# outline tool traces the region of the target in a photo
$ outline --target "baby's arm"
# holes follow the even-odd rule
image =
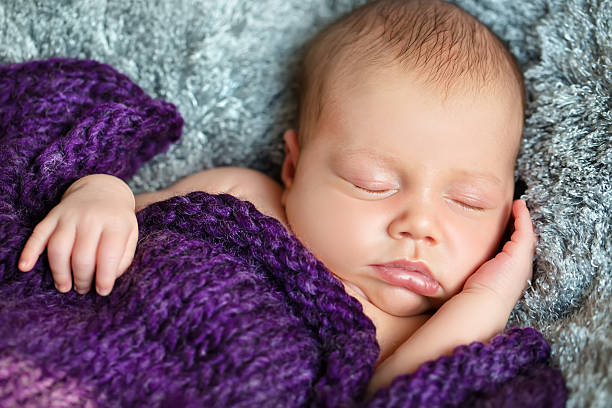
[[[241,199],[251,201],[258,210],[265,214],[276,218],[284,223],[284,212],[281,206],[282,187],[277,182],[260,172],[251,169],[234,167],[219,167],[198,172],[184,178],[166,189],[142,194],[136,196],[136,212],[152,203],[196,191],[203,191],[214,194],[225,193],[233,195]]]
[[[75,290],[82,294],[90,290],[95,272],[95,283],[98,294],[105,295],[111,291],[115,280],[127,269],[133,258],[138,237],[138,228],[134,210],[135,200],[130,188],[121,180],[113,176],[102,174],[97,174],[84,177],[73,183],[64,194],[61,201],[35,228],[27,241],[21,254],[18,266],[21,271],[26,272],[31,270],[45,247],[56,288],[61,292],[68,292],[72,287],[73,277]]]
[[[477,341],[486,342],[505,328],[509,315],[531,276],[533,255],[535,248],[535,237],[527,208],[523,200],[518,200],[513,203],[514,230],[510,240],[504,246],[502,251],[475,271],[466,282],[461,292],[450,299],[421,327],[389,357],[379,365],[369,385],[368,394],[372,395],[378,389],[389,385],[396,376],[413,372],[423,363],[451,353],[455,347]]]
[[[114,176],[99,174],[83,177],[71,185],[60,202],[35,228],[23,249],[18,266],[21,271],[26,272],[31,270],[46,246],[50,266],[57,289],[61,292],[69,292],[74,277],[74,288],[80,293],[88,293],[95,275],[96,290],[100,295],[107,295],[111,291],[115,281],[129,266],[133,258],[138,237],[138,228],[135,212],[152,203],[194,191],[204,191],[212,193],[227,193],[252,202],[262,212],[284,221],[284,215],[280,202],[282,190],[279,184],[264,174],[249,169],[227,167],[205,170],[186,177],[167,189],[134,196],[127,184]]]

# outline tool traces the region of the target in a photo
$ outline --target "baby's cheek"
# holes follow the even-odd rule
[[[368,218],[360,209],[353,206],[340,194],[328,191],[324,194],[321,192],[312,191],[290,197],[295,200],[293,207],[289,205],[288,211],[289,221],[296,235],[309,250],[329,268],[336,273],[352,265],[359,260],[365,250],[367,240],[373,235],[371,229],[367,224]],[[292,204],[290,199],[287,204]]]
[[[308,224],[304,226],[304,230],[308,230],[308,235],[307,239],[312,247],[312,251],[331,268],[339,263],[343,259],[350,256],[351,251],[354,250],[354,238],[359,229],[358,227],[357,214],[342,206],[342,202],[329,196],[326,200],[321,200],[313,203],[312,208],[312,218]]]
[[[467,278],[491,257],[491,250],[492,235],[495,232],[484,226],[482,222],[478,223],[473,220],[455,220],[446,220],[445,227],[445,237],[437,254],[443,258],[438,261],[446,266],[443,267],[444,273],[447,277],[444,283],[446,294],[450,297],[460,292]]]
[[[333,241],[333,237],[329,233],[331,225],[334,221],[333,217],[329,216],[321,196],[315,189],[296,188],[287,196],[286,207],[286,213],[288,221],[292,231],[309,250],[319,257],[320,248],[324,247]]]
[[[361,249],[363,241],[371,234],[371,230],[367,226],[367,217],[361,212],[345,203],[344,200],[331,200],[321,214],[323,220],[322,225],[326,225],[326,230],[325,235],[328,237],[330,250],[340,252],[348,257],[355,257],[355,252]]]

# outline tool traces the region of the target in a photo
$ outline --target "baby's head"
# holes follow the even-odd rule
[[[496,36],[474,18],[456,6],[436,1],[386,0],[366,4],[323,30],[312,42],[305,55],[297,130],[285,132],[286,156],[281,175],[286,187],[283,197],[288,224],[297,237],[344,283],[362,292],[378,308],[395,316],[411,316],[437,307],[460,291],[468,276],[495,254],[509,219],[514,187],[514,166],[522,132],[524,95],[521,72],[514,58]]]

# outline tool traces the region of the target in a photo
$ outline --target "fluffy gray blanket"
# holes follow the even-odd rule
[[[553,347],[553,358],[565,375],[570,392],[568,407],[609,406],[612,396],[612,348],[610,340],[612,245],[612,100],[612,3],[608,0],[458,0],[460,4],[506,40],[524,68],[528,92],[527,122],[517,173],[527,186],[524,196],[532,212],[539,239],[533,283],[513,314],[510,325],[531,326],[543,332]],[[165,2],[79,0],[74,2],[10,0],[0,3],[0,64],[56,56],[91,58],[111,64],[129,76],[151,95],[176,103],[186,122],[183,136],[178,145],[145,166],[129,183],[137,191],[155,190],[199,169],[222,165],[252,166],[277,178],[282,155],[280,134],[294,118],[295,106],[292,77],[304,42],[326,22],[360,4],[360,0],[189,0]]]

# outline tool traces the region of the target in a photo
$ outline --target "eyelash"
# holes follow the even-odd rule
[[[360,190],[367,192],[368,194],[379,195],[383,195],[388,193],[391,191],[395,191],[396,189],[375,190],[368,189],[355,184],[353,184],[354,187]]]
[[[467,204],[463,202],[455,200],[453,200],[455,203],[464,209],[468,211],[471,211],[480,212],[484,211],[484,208],[479,207]]]
[[[350,183],[356,188],[369,194],[374,195],[380,195],[378,196],[384,195],[397,189],[374,190],[369,189],[358,185],[353,183]],[[462,208],[467,211],[479,212],[483,212],[485,210],[484,208],[468,204],[464,202],[456,200],[451,200]]]

